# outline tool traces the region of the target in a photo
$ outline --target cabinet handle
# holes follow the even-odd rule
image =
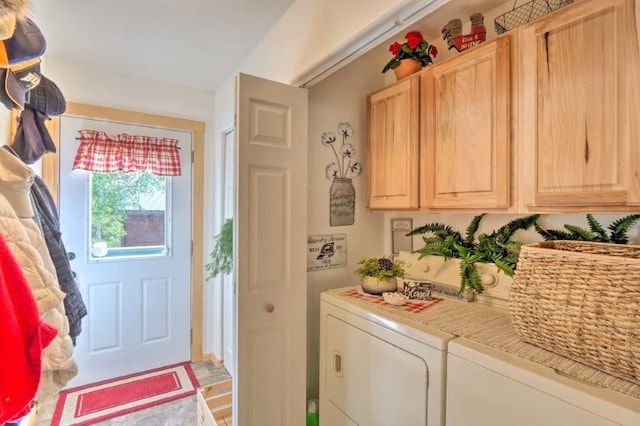
[[[337,376],[341,377],[343,376],[342,365],[342,357],[340,353],[336,352],[334,352],[334,371]]]

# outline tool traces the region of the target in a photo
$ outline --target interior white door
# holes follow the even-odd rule
[[[77,386],[189,360],[190,356],[191,220],[191,133],[82,117],[62,116],[60,122],[60,213],[61,227],[68,251],[76,253],[76,257],[71,264],[77,274],[82,295],[87,306],[88,316],[82,322],[83,331],[78,338],[74,354],[79,366],[79,375],[68,385]],[[162,254],[96,258],[90,251],[90,190],[91,172],[71,169],[79,143],[77,131],[82,129],[100,130],[110,135],[123,134],[173,138],[179,140],[182,173],[181,177],[170,177],[166,179],[165,224],[165,246]]]
[[[305,90],[240,73],[236,82],[236,124],[237,180],[235,226],[236,243],[235,262],[237,274],[237,324],[236,371],[233,400],[233,418],[237,425],[300,425],[305,423],[306,375],[306,302],[307,162],[308,94]]]
[[[235,375],[234,351],[235,333],[235,301],[236,297],[235,280],[235,272],[222,276],[223,306],[223,359],[225,367],[232,377]],[[223,216],[224,220],[233,218],[235,193],[234,176],[234,165],[235,155],[234,151],[235,131],[232,130],[224,134],[224,165],[223,186],[224,184]]]

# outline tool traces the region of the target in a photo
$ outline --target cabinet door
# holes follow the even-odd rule
[[[634,0],[585,0],[573,4],[520,29],[520,87],[521,91],[520,120],[520,159],[522,171],[521,188],[524,206],[584,206],[606,211],[615,206],[627,206],[640,204],[640,85],[640,66],[634,6]]]
[[[421,190],[421,206],[437,208],[497,208],[509,206],[510,174],[510,36],[503,36],[440,64],[428,68],[422,75],[421,90],[421,131],[424,150],[422,154],[420,168]]]
[[[415,75],[369,96],[369,120],[368,173],[368,207],[372,209],[418,209],[418,148],[419,76]]]

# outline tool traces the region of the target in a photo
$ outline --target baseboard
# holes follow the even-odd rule
[[[220,360],[215,354],[211,353],[207,354],[205,354],[202,359],[209,360],[213,363],[216,368],[220,368],[224,366],[224,361]]]

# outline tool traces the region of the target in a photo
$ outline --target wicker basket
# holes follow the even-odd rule
[[[618,377],[640,384],[640,246],[572,241],[549,241],[522,246],[510,296],[512,319],[516,331],[525,341],[596,368]]]
[[[514,3],[513,9],[495,18],[494,20],[496,33],[501,34],[536,19],[573,2],[573,0],[532,0],[520,5],[516,7],[517,0]]]

